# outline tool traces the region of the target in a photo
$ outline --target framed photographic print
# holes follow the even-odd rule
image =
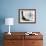
[[[36,23],[36,9],[19,9],[19,23]]]

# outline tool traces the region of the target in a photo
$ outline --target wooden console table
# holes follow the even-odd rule
[[[8,35],[6,31],[4,34],[4,46],[43,46],[43,35],[39,32],[35,32],[36,33],[39,35],[25,35],[26,32],[11,32],[11,35]],[[33,33],[34,33],[34,32],[33,32]]]

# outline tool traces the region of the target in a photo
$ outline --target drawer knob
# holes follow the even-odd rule
[[[32,42],[33,45],[35,42]]]

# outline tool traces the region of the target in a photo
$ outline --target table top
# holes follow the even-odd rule
[[[24,33],[28,33],[26,32],[11,32],[11,35],[27,35]],[[28,35],[35,35],[35,33],[39,35],[43,35],[39,32],[31,32],[33,33]],[[8,32],[3,33],[6,35],[9,35]]]

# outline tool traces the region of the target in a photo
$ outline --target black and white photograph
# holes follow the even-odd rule
[[[35,23],[36,21],[36,9],[19,9],[19,22],[22,23]]]

